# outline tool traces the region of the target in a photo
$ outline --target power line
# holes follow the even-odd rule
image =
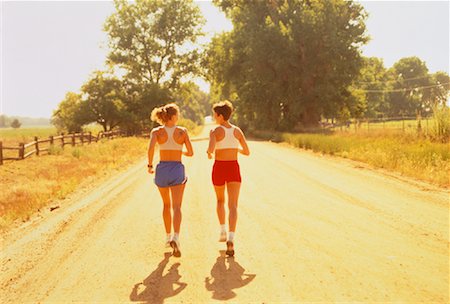
[[[432,88],[441,86],[445,85],[450,84],[450,82],[445,83],[427,86],[418,87],[412,88],[406,88],[387,90],[365,90],[356,88],[354,89],[360,91],[364,92],[379,93],[400,92],[403,92],[415,90],[419,90]]]
[[[362,84],[378,84],[394,82],[403,81],[408,81],[412,80],[423,79],[427,78],[432,77],[431,75],[427,75],[427,76],[418,77],[405,79],[388,80],[386,81],[374,81],[370,82],[358,81],[355,83]]]

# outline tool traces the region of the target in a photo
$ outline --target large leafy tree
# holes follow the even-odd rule
[[[199,9],[192,0],[138,0],[134,2],[129,2],[125,0],[115,0],[116,11],[107,20],[104,27],[109,36],[109,46],[111,51],[108,57],[109,62],[126,70],[126,77],[129,81],[133,81],[137,84],[160,84],[173,89],[179,84],[180,78],[196,71],[196,63],[199,57],[198,52],[193,46],[197,39],[201,34],[201,26],[204,22]]]
[[[87,108],[82,101],[81,95],[73,92],[68,92],[63,100],[59,104],[57,109],[53,113],[51,120],[52,124],[56,126],[58,130],[65,130],[69,132],[69,133],[81,131],[84,124],[91,122],[93,118],[90,114]]]
[[[366,15],[361,5],[353,1],[335,0],[276,0],[266,1],[218,0],[214,3],[221,8],[233,22],[234,28],[232,32],[220,35],[213,40],[207,52],[204,62],[208,79],[213,83],[212,98],[229,98],[236,101],[238,118],[254,127],[287,129],[299,126],[317,125],[323,113],[335,113],[348,111],[354,101],[348,89],[349,85],[358,73],[361,65],[360,46],[367,41],[364,22]]]
[[[180,85],[179,89],[175,92],[173,100],[180,106],[181,114],[182,118],[190,119],[198,125],[203,124],[205,115],[211,111],[211,107],[209,101],[209,95],[200,90],[199,86],[192,82],[187,82]]]
[[[392,116],[406,115],[410,116],[418,114],[426,103],[428,98],[426,90],[418,89],[432,85],[431,77],[428,73],[428,69],[424,61],[421,60],[417,57],[405,57],[396,62],[388,72],[392,84],[391,91],[388,96],[389,108],[389,114]]]
[[[82,86],[83,103],[88,109],[93,121],[95,121],[103,127],[104,131],[108,131],[118,126],[129,118],[129,114],[125,105],[125,101],[126,95],[123,82],[114,76],[109,75],[105,72],[100,71],[96,71],[88,82]]]
[[[387,111],[386,92],[390,86],[386,69],[384,66],[382,59],[375,57],[363,57],[363,64],[361,68],[359,76],[355,80],[351,87],[352,94],[357,100],[354,104],[352,115],[354,117],[369,117],[371,118],[379,116],[383,114]]]
[[[445,105],[450,96],[450,78],[447,72],[439,71],[431,75],[431,80],[432,84],[436,85],[435,87],[431,87],[427,92],[426,99],[426,104],[427,108],[432,107],[436,105]]]

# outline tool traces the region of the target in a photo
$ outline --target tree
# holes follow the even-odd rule
[[[2,128],[6,127],[6,119],[5,115],[0,115],[0,128]]]
[[[450,78],[448,74],[442,71],[439,71],[431,75],[431,83],[438,86],[433,87],[428,90],[426,90],[427,94],[426,96],[427,102],[425,106],[428,108],[431,108],[437,105],[445,105],[450,96]]]
[[[204,22],[199,9],[192,0],[138,0],[133,3],[123,0],[115,0],[116,11],[107,20],[104,27],[109,36],[109,44],[111,51],[108,57],[109,63],[120,67],[126,70],[126,78],[136,84],[150,84],[163,85],[169,88],[175,88],[179,83],[180,78],[197,70],[196,64],[199,56],[198,51],[191,48],[201,34],[201,26]]]
[[[201,90],[195,83],[191,82],[180,84],[180,88],[174,93],[174,101],[179,105],[182,117],[189,119],[196,123],[198,125],[203,124],[205,115],[210,112],[211,108],[209,101],[209,96]]]
[[[389,109],[390,116],[407,115],[409,116],[418,114],[427,102],[428,97],[424,90],[420,89],[419,88],[431,85],[431,79],[425,63],[417,57],[407,57],[401,59],[393,65],[393,66],[388,72],[392,85],[392,92],[388,95]]]
[[[73,92],[68,92],[65,97],[63,101],[61,101],[57,108],[53,113],[51,121],[54,126],[59,130],[65,130],[70,133],[79,132],[82,130],[82,126],[87,123],[91,122],[94,119],[89,114],[85,105],[82,101],[81,95]]]
[[[105,72],[100,71],[96,71],[88,82],[82,86],[82,93],[83,101],[91,119],[99,124],[103,127],[104,131],[108,131],[116,127],[120,124],[125,121],[129,114],[127,111],[124,99],[126,98],[123,82],[114,76],[109,75]]]
[[[233,31],[216,37],[210,45],[203,63],[206,69],[207,78],[212,82],[212,98],[231,98],[236,104],[237,117],[254,127],[284,129],[317,125],[323,113],[336,114],[349,106],[354,100],[349,92],[348,87],[358,73],[362,63],[359,47],[367,41],[364,22],[366,15],[361,5],[353,1],[335,0],[282,0],[260,1],[223,0],[213,2],[220,7],[232,21],[234,26]]]
[[[352,95],[355,99],[351,113],[352,117],[358,118],[367,117],[373,118],[383,115],[387,112],[388,106],[385,96],[386,96],[386,90],[390,89],[387,71],[383,63],[382,59],[375,57],[363,57],[363,63],[359,74],[350,87]]]
[[[17,119],[13,119],[13,121],[11,123],[11,127],[15,129],[17,129],[21,127],[21,124],[19,120]]]

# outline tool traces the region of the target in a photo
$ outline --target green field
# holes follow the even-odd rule
[[[19,143],[28,143],[34,141],[34,137],[36,136],[41,139],[46,138],[53,135],[54,136],[58,135],[57,129],[54,127],[43,127],[38,126],[34,127],[27,127],[15,129],[11,128],[0,128],[0,141],[2,141],[4,146],[18,146]],[[97,125],[91,125],[84,128],[84,131],[87,132],[91,131],[94,134],[96,134],[102,130],[101,126]]]

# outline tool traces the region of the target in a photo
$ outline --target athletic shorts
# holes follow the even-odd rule
[[[187,178],[185,174],[185,169],[184,165],[180,162],[176,161],[161,161],[156,167],[155,172],[155,176],[154,180],[155,184],[159,187],[169,187],[184,184],[187,182]]]
[[[222,186],[226,184],[224,183],[231,182],[241,182],[240,168],[237,160],[229,161],[222,161],[216,160],[213,166],[212,175],[212,181],[215,186]]]

